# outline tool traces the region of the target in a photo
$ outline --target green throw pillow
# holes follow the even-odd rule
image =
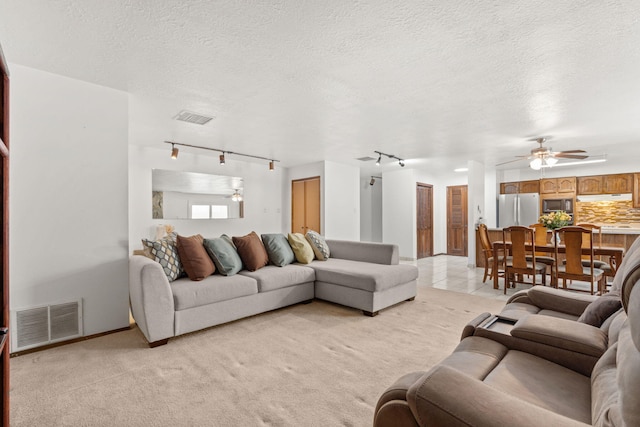
[[[204,245],[207,252],[213,261],[216,267],[216,270],[225,276],[231,276],[239,272],[242,268],[242,263],[241,259],[232,243],[228,239],[222,238],[204,239]]]
[[[283,234],[262,234],[261,237],[268,255],[269,261],[274,265],[282,267],[295,261],[295,256],[286,238]]]

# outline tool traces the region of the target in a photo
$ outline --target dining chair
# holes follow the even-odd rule
[[[478,232],[483,253],[484,257],[484,270],[483,283],[486,282],[488,276],[492,280],[495,273],[493,270],[494,258],[493,244],[491,243],[486,224],[478,224]],[[498,266],[502,265],[504,256],[502,254],[498,254]],[[498,269],[498,275],[499,277],[504,273]]]
[[[504,260],[505,281],[504,292],[506,295],[507,287],[514,286],[516,282],[523,283],[529,283],[520,278],[524,275],[532,275],[532,285],[536,285],[536,275],[540,274],[542,278],[542,284],[546,285],[546,264],[536,263],[534,239],[534,230],[528,227],[522,226],[512,226],[503,228],[503,237],[504,253],[507,254],[509,246],[512,254]],[[527,256],[531,257],[530,261],[527,261]]]
[[[532,228],[534,231],[534,238],[535,246],[546,246],[549,244],[548,239],[548,232],[547,228],[543,225],[539,223],[529,225],[529,228]],[[544,264],[548,267],[549,273],[551,280],[551,284],[554,285],[554,281],[555,275],[554,271],[555,261],[555,257],[547,255],[545,252],[540,252],[536,251],[535,254],[536,263],[540,263]],[[531,260],[530,256],[528,256],[527,261]]]
[[[557,240],[554,238],[556,265],[556,284],[561,278],[563,288],[573,290],[582,291],[582,289],[574,288],[567,288],[567,280],[574,280],[590,282],[590,293],[594,294],[596,289],[593,287],[597,284],[599,293],[604,290],[604,274],[603,270],[594,267],[594,258],[593,231],[588,228],[576,226],[567,226],[558,229],[554,232],[559,234],[565,246],[565,261],[559,264],[559,248]],[[587,266],[583,265],[583,253],[586,248],[587,254]]]
[[[604,261],[600,258],[593,260],[594,267],[603,270],[605,276],[613,278],[615,275],[616,269],[614,264],[610,258],[609,262]],[[594,247],[602,248],[602,233],[601,226],[593,224],[587,223],[581,223],[576,225],[584,228],[591,229],[593,233]],[[589,260],[584,255],[582,262],[583,266],[589,266]],[[583,241],[583,247],[585,247],[585,241]]]

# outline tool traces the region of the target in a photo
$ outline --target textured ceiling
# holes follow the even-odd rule
[[[353,1],[189,1],[5,0],[0,3],[0,39],[8,61],[131,92],[131,143],[164,147],[164,139],[278,158],[287,166],[322,160],[341,160],[373,155],[377,149],[432,168],[460,166],[473,159],[492,164],[510,159],[535,147],[527,138],[551,134],[554,150],[585,148],[592,154],[638,151],[640,126],[640,0],[578,2],[545,0],[522,2],[459,0]],[[170,119],[183,108],[217,117],[204,126],[176,122]]]

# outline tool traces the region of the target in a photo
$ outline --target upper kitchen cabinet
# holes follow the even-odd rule
[[[559,178],[545,178],[540,180],[539,184],[540,194],[547,196],[557,196],[561,195],[566,197],[574,195],[576,191],[576,177],[563,177]]]
[[[540,184],[539,180],[528,180],[530,181],[508,182],[504,182],[500,184],[500,194],[507,194],[530,193],[539,193],[540,189]]]
[[[633,190],[633,174],[629,173],[627,174],[618,174],[604,175],[602,180],[603,188],[603,193],[608,194],[614,194],[631,193]]]
[[[578,195],[614,194],[631,193],[634,189],[634,174],[629,173],[625,174],[615,174],[580,177],[578,179]]]
[[[577,177],[577,191],[578,195],[595,195],[603,193],[603,181],[602,176],[588,176],[584,177]]]

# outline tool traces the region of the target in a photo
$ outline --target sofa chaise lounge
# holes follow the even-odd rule
[[[169,282],[160,264],[142,255],[130,256],[129,269],[130,303],[134,319],[151,347],[166,344],[169,338],[294,304],[311,301],[316,298],[325,300],[361,310],[367,315],[373,316],[383,309],[406,300],[412,300],[416,297],[418,270],[414,265],[399,264],[398,245],[350,241],[326,240],[332,255],[327,261],[314,261],[309,264],[290,264],[283,267],[269,265],[252,272],[244,270],[233,276],[212,275],[200,281],[192,281],[187,278],[182,278]]]

